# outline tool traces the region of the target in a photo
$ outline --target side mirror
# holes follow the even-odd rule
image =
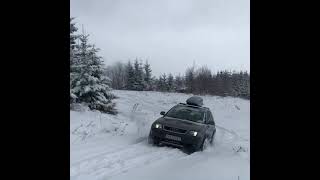
[[[166,112],[162,111],[161,110],[160,115],[165,115],[165,113]]]

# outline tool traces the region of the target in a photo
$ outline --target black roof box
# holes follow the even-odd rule
[[[193,96],[189,98],[186,100],[186,102],[187,104],[192,105],[199,106],[203,106],[203,99],[201,97],[197,96]]]

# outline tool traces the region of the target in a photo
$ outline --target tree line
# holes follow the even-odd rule
[[[179,92],[184,93],[190,93],[203,95],[207,94],[221,96],[230,96],[250,99],[250,73],[239,71],[241,72],[220,71],[216,73],[212,73],[210,69],[205,66],[198,68],[193,67],[187,68],[183,75],[180,74],[173,76],[172,73],[166,74],[164,73],[158,77],[152,75],[151,65],[146,61],[136,59],[133,61],[129,60],[127,63],[117,62],[106,67],[103,63],[102,58],[97,53],[101,50],[95,47],[95,45],[89,42],[89,35],[83,32],[78,34],[78,29],[73,21],[74,19],[70,17],[70,105],[71,109],[75,104],[86,104],[90,109],[112,114],[116,114],[115,104],[111,101],[116,97],[111,93],[111,89],[146,91]]]
[[[115,89],[143,91],[151,91],[174,92],[190,93],[202,95],[210,94],[208,95],[227,96],[238,97],[250,99],[250,73],[241,71],[240,72],[234,71],[231,72],[226,70],[213,73],[206,65],[199,68],[191,67],[186,69],[185,73],[183,75],[179,74],[174,76],[170,73],[168,74],[164,73],[158,77],[152,76],[152,72],[150,64],[147,61],[143,64],[142,60],[135,59],[132,63],[129,59],[128,63],[117,62],[107,67],[105,73],[111,80],[111,87]]]

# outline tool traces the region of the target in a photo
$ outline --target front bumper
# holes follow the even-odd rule
[[[152,140],[158,142],[158,143],[172,146],[181,148],[184,147],[191,147],[197,149],[201,146],[202,141],[200,140],[204,139],[198,134],[197,136],[193,136],[188,133],[182,134],[164,130],[162,129],[151,128],[149,136],[149,138],[152,138]],[[165,138],[166,134],[170,134],[169,135],[181,137],[181,141],[177,141]]]

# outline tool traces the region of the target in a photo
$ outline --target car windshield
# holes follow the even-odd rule
[[[199,122],[203,123],[204,115],[204,110],[200,108],[196,108],[183,106],[176,106],[170,110],[166,115],[168,117],[176,118],[181,119],[187,120],[195,122]]]

